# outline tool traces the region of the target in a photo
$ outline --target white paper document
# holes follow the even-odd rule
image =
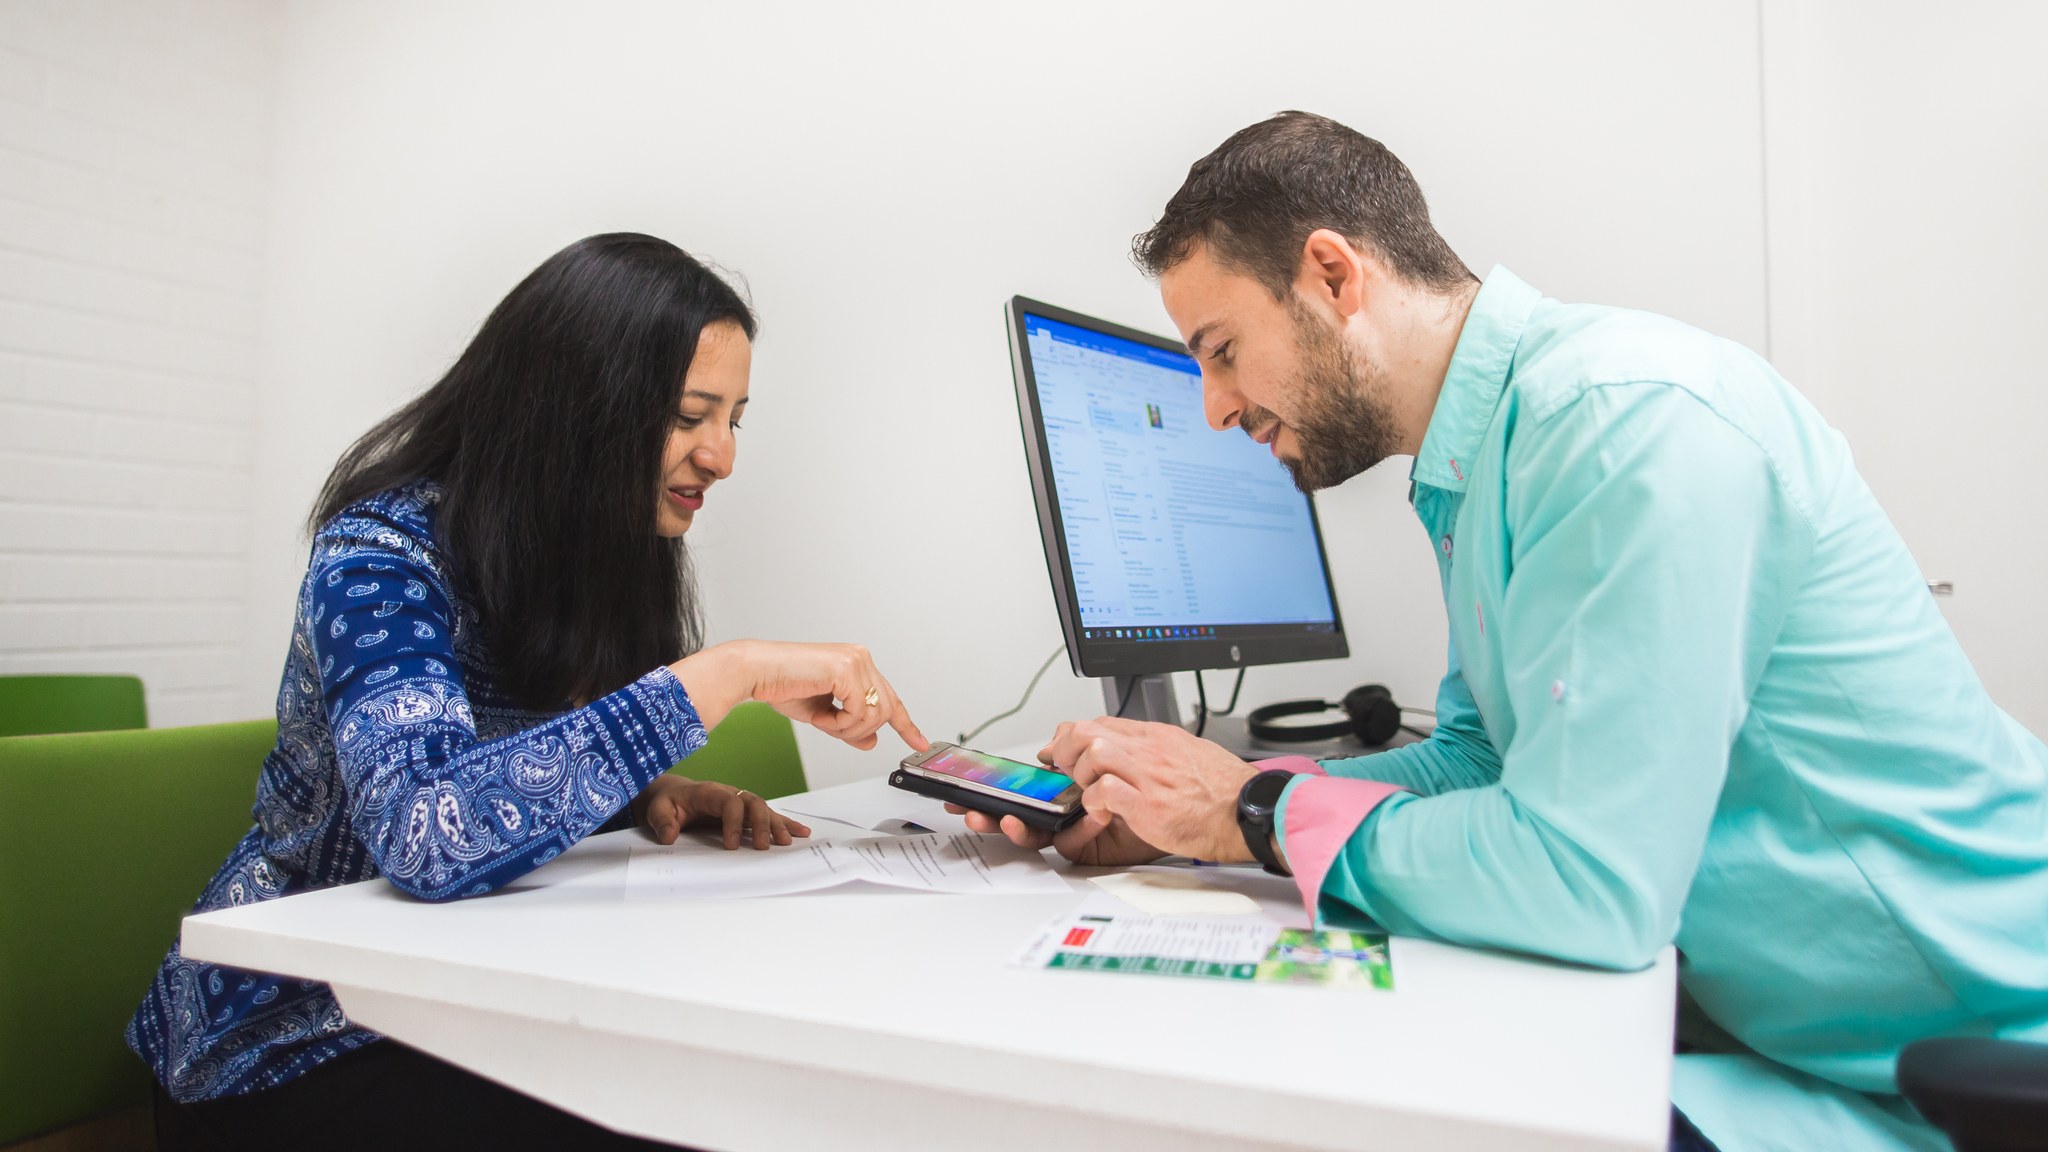
[[[899,816],[880,820],[871,826],[874,831],[892,834],[965,833],[968,829],[963,816],[947,812],[942,803],[934,803],[903,812]]]
[[[732,851],[694,840],[667,847],[634,845],[629,858],[625,890],[627,900],[743,898],[813,891],[857,881],[920,891],[966,894],[1042,894],[1071,892],[1068,882],[1037,852],[1021,848],[999,835],[935,834],[798,842],[763,852],[748,848]]]
[[[1146,865],[1089,878],[1102,895],[1091,899],[1086,910],[1176,916],[1256,915],[1281,927],[1310,927],[1298,890],[1291,878],[1272,876],[1257,866],[1193,866],[1185,864]],[[1116,898],[1106,905],[1099,902],[1110,897]]]
[[[1090,877],[1093,884],[1148,915],[1159,916],[1234,916],[1259,914],[1262,910],[1258,901],[1241,892],[1211,884],[1194,868],[1137,870]]]
[[[895,834],[933,832],[965,832],[966,825],[960,816],[946,812],[942,804],[903,790],[881,786],[871,789],[831,789],[820,798],[802,796],[773,802],[773,807],[807,822],[816,819],[832,820],[871,831]]]

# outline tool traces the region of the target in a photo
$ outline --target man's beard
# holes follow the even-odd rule
[[[1333,487],[1371,468],[1400,449],[1394,415],[1386,399],[1386,374],[1376,365],[1353,354],[1340,337],[1297,301],[1290,304],[1302,369],[1292,389],[1298,411],[1288,425],[1298,441],[1299,457],[1282,459],[1299,490],[1306,493]],[[1275,418],[1272,413],[1253,407],[1241,424],[1256,434]]]

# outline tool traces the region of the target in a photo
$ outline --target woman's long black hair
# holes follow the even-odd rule
[[[646,234],[612,233],[579,240],[543,262],[498,304],[456,362],[434,386],[378,424],[343,453],[321,490],[309,522],[313,530],[361,498],[426,478],[443,488],[435,529],[455,586],[480,612],[500,687],[525,707],[550,710],[605,694],[698,648],[703,633],[683,540],[655,535],[663,453],[701,331],[724,320],[755,336],[754,313],[733,286],[680,248]]]

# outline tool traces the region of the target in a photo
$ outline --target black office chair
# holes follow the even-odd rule
[[[2048,1045],[1986,1038],[1950,1037],[1919,1040],[1904,1047],[1897,1065],[1898,1088],[1922,1115],[1948,1136],[1957,1152],[2048,1152]]]

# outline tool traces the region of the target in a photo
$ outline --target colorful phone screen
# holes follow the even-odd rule
[[[1045,802],[1051,802],[1074,783],[1071,777],[1035,766],[956,747],[922,763],[919,767],[932,773],[969,781]]]

